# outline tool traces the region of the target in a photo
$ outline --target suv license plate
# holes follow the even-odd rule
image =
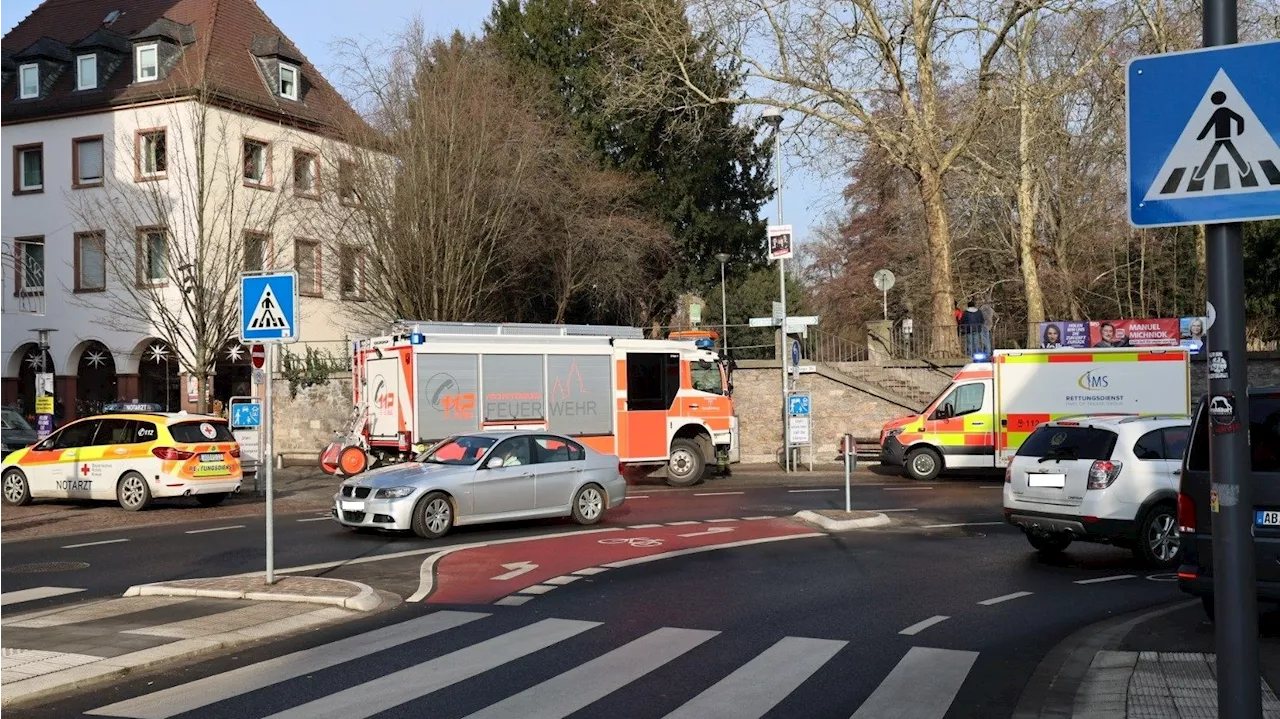
[[[1255,526],[1280,526],[1280,511],[1270,510],[1257,510],[1255,518]]]
[[[1065,484],[1065,474],[1059,473],[1027,473],[1028,487],[1039,487],[1064,488]]]

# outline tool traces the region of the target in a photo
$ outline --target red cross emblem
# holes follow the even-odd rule
[[[80,469],[82,475],[87,477],[90,472],[90,467],[87,463],[82,465],[81,470]]]

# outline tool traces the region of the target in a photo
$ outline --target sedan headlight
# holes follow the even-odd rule
[[[394,487],[378,489],[375,493],[374,498],[401,498],[409,496],[414,492],[414,487]]]

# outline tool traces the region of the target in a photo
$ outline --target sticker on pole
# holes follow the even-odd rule
[[[241,277],[241,339],[246,342],[295,342],[298,337],[296,277],[293,272],[267,274],[245,275]]]

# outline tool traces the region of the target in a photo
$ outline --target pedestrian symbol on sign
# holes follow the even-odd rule
[[[1145,201],[1226,195],[1268,191],[1280,188],[1280,148],[1225,72],[1219,69],[1147,192]]]
[[[270,284],[266,284],[248,323],[248,329],[253,330],[281,330],[281,335],[287,337],[291,335],[291,329],[278,304]]]

